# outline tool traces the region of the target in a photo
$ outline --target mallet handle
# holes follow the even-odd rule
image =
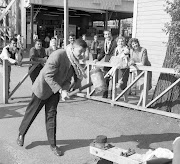
[[[93,85],[93,83],[91,82],[87,84],[69,93],[69,97],[70,96],[74,95],[87,88]]]

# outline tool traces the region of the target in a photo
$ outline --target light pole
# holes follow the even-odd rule
[[[68,4],[68,0],[64,0],[64,49],[68,43],[69,28],[69,13]]]

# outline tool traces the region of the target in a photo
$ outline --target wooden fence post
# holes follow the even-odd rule
[[[142,95],[143,94],[142,106],[145,107],[147,103],[148,95],[148,90],[149,88],[148,83],[149,85],[148,71],[145,71],[144,76],[144,87],[142,93],[143,91]],[[141,95],[140,94],[140,96],[141,96]]]
[[[10,98],[21,85],[31,73],[38,65],[38,63],[36,64],[34,64],[28,72],[23,78],[16,86],[9,95],[8,99],[9,98]]]
[[[114,106],[115,99],[116,93],[116,74],[118,70],[116,70],[113,76],[112,81],[112,93],[109,93],[113,95],[111,95],[112,97],[111,106]]]
[[[87,84],[90,83],[90,65],[91,64],[87,63]],[[89,99],[90,95],[90,87],[88,87],[87,90],[87,96]]]
[[[9,73],[8,70],[8,63],[9,65],[8,60],[3,60],[3,103],[6,104],[8,103],[8,95],[9,97],[8,92],[9,89],[8,86],[9,81],[8,76],[9,76],[8,73]]]

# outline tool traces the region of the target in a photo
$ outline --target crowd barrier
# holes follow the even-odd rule
[[[180,119],[180,115],[179,114],[167,112],[155,109],[149,108],[152,104],[160,98],[171,89],[180,82],[180,78],[178,79],[166,89],[155,98],[152,100],[148,102],[148,72],[154,72],[170,74],[178,74],[173,70],[175,69],[167,68],[158,68],[150,66],[144,66],[136,65],[130,67],[131,71],[141,70],[142,72],[136,77],[129,82],[127,86],[123,91],[118,94],[117,95],[115,91],[116,89],[116,83],[115,78],[116,80],[116,73],[112,78],[112,99],[102,98],[102,96],[99,96],[93,95],[94,91],[93,87],[91,87],[87,88],[85,92],[80,93],[76,94],[81,97],[86,97],[86,98],[111,104],[111,106],[112,106],[116,105],[125,107],[138,110],[152,113],[166,116],[174,118]],[[29,71],[17,85],[9,95],[8,92],[8,85],[7,80],[8,82],[8,76],[6,75],[8,71],[8,64],[9,64],[7,60],[4,60],[3,63],[3,93],[3,102],[4,104],[8,103],[8,100],[14,93],[30,74],[36,67],[39,63],[37,62],[28,61],[24,61],[23,60],[22,65],[27,64],[33,64],[33,66]],[[131,89],[134,85],[143,75],[144,79],[144,87],[142,95],[143,96],[138,98],[142,98],[142,105],[133,104],[128,102],[128,103],[121,100],[120,99],[123,95]],[[91,83],[90,72],[91,68],[95,66],[102,67],[113,67],[113,65],[109,63],[105,62],[98,62],[96,63],[92,61],[87,61],[86,63],[87,79],[87,84]]]
[[[180,115],[179,114],[167,112],[151,108],[149,108],[152,104],[160,98],[171,89],[180,82],[180,78],[178,79],[161,93],[156,97],[152,100],[148,102],[149,87],[148,86],[148,72],[153,72],[171,74],[177,74],[174,69],[170,68],[159,68],[150,66],[146,66],[136,65],[135,66],[131,66],[130,68],[132,72],[138,70],[142,71],[138,76],[131,80],[131,81],[123,91],[116,95],[116,83],[115,78],[116,80],[116,75],[115,73],[113,77],[112,88],[112,99],[102,98],[102,96],[93,96],[94,90],[90,88],[87,89],[85,93],[79,93],[78,96],[80,96],[88,98],[94,100],[103,102],[108,103],[112,106],[116,105],[125,107],[138,110],[152,113],[166,116],[174,118],[180,119]],[[144,79],[144,87],[142,95],[142,97],[140,95],[139,98],[143,98],[142,99],[142,105],[133,104],[118,100],[123,96],[123,95],[131,89],[134,85],[143,75]],[[109,63],[105,62],[99,62],[95,63],[92,61],[88,61],[87,63],[86,61],[87,71],[87,85],[91,80],[90,75],[89,71],[90,73],[91,68],[95,66],[102,67],[106,66],[107,67],[113,67],[113,65]]]
[[[3,60],[3,103],[6,104],[8,103],[8,99],[11,98],[11,97],[15,92],[27,78],[31,73],[37,66],[39,63],[40,62],[28,61],[23,61],[22,60],[21,65],[33,65],[30,70],[29,70],[27,74],[23,75],[25,76],[23,77],[12,91],[13,92],[8,93],[8,74],[7,76],[8,71],[8,67],[9,63],[8,60]]]

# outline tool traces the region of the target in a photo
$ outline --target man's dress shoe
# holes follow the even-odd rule
[[[19,146],[23,146],[24,144],[24,136],[23,135],[19,135],[17,139],[17,143]]]
[[[53,151],[55,155],[60,156],[62,156],[63,155],[62,150],[61,152],[57,146],[54,147],[50,146],[51,150]]]

